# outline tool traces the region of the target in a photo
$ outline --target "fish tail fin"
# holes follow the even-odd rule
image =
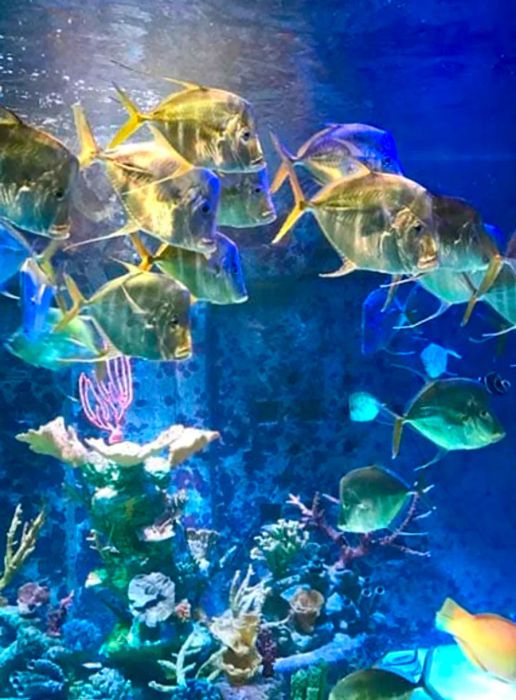
[[[289,171],[283,159],[275,175],[270,188],[271,194],[275,194],[281,187],[285,180],[289,176]],[[285,146],[281,145],[283,157],[288,160],[291,164],[295,164],[300,159],[288,151]],[[277,141],[274,136],[273,140],[275,147],[278,148]]]
[[[300,186],[294,166],[290,159],[290,155],[285,150],[273,132],[271,132],[271,138],[286,170],[289,178],[295,200],[295,204],[293,209],[272,242],[274,244],[280,241],[292,227],[295,223],[305,212],[308,207],[308,203]]]
[[[399,453],[403,427],[405,422],[405,418],[400,416],[396,416],[395,419],[392,446],[392,457],[393,459],[397,457]]]
[[[471,316],[477,301],[481,299],[489,290],[496,280],[503,266],[503,258],[499,255],[494,255],[490,262],[485,275],[480,285],[476,291],[474,291],[469,301],[461,323],[462,327],[467,324]]]
[[[460,606],[452,598],[447,598],[444,602],[440,610],[437,612],[435,620],[436,628],[443,631],[453,634],[458,621],[466,619],[470,617],[470,613]]]
[[[108,148],[113,148],[119,145],[128,139],[131,135],[137,131],[144,122],[148,120],[148,116],[140,112],[138,108],[125,91],[123,90],[115,84],[113,84],[117,93],[119,100],[130,116],[123,126],[119,130],[110,143]]]
[[[429,649],[425,656],[421,677],[418,686],[421,687],[432,700],[444,700],[442,696],[435,690],[430,681],[431,673],[435,650],[433,649]]]
[[[75,281],[71,276],[65,273],[63,277],[68,292],[72,301],[72,306],[63,316],[63,317],[54,328],[56,332],[63,330],[79,313],[86,303],[86,299],[80,291]]]
[[[90,124],[81,105],[77,103],[73,105],[73,111],[75,126],[79,141],[80,148],[79,161],[81,167],[87,167],[98,157],[100,150],[96,141]]]
[[[140,270],[147,271],[152,268],[152,266],[156,258],[149,250],[145,245],[141,239],[135,234],[131,234],[130,236],[133,244],[140,259],[140,263],[138,266]]]

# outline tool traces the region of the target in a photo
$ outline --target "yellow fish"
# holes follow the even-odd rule
[[[470,613],[448,597],[436,616],[436,624],[437,628],[450,634],[454,637],[464,653],[474,665],[504,681],[512,683],[516,682],[516,624],[510,620],[494,614],[484,613],[475,615]]]
[[[438,265],[438,245],[432,211],[432,199],[428,191],[416,183],[399,175],[372,172],[362,165],[362,171],[355,175],[327,185],[310,200],[306,200],[301,189],[293,166],[284,155],[281,145],[276,141],[277,148],[288,171],[295,199],[295,206],[272,243],[276,243],[282,239],[298,219],[308,211],[312,211],[326,237],[343,261],[342,268],[327,276],[341,276],[358,269],[390,273],[394,275],[419,273],[433,269]]]
[[[116,87],[120,99],[129,114],[129,118],[112,140],[110,147],[115,147],[122,143],[146,122],[151,122],[159,129],[177,151],[191,163],[225,172],[239,172],[259,170],[265,165],[262,148],[257,132],[251,104],[241,97],[225,90],[210,88],[165,77],[168,82],[183,86],[183,90],[167,97],[147,114],[141,113],[125,92]]]

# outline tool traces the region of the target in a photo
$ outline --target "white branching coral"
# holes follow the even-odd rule
[[[32,522],[23,522],[23,514],[21,505],[17,504],[6,538],[6,549],[4,557],[4,566],[3,571],[0,577],[0,591],[7,587],[16,574],[21,568],[27,559],[33,552],[41,529],[45,521],[45,515],[43,509]]]

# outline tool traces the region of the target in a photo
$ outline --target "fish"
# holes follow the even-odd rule
[[[448,357],[451,356],[461,360],[461,355],[452,350],[435,343],[429,343],[420,354],[420,358],[424,367],[427,377],[431,379],[435,379],[447,373]]]
[[[97,342],[93,330],[85,319],[79,317],[75,318],[64,328],[60,330],[54,329],[63,319],[63,314],[60,309],[50,307],[47,312],[43,326],[34,339],[27,337],[22,326],[6,340],[5,347],[10,353],[27,363],[37,367],[55,371],[65,368],[72,362],[90,362],[102,358],[105,354]]]
[[[502,378],[497,372],[493,371],[488,373],[484,376],[477,379],[479,380],[486,388],[489,393],[495,395],[504,395],[511,389],[511,383],[509,380]]]
[[[220,188],[219,178],[209,169],[194,167],[175,151],[169,143],[157,132],[153,141],[126,145],[101,151],[97,145],[90,126],[80,105],[74,105],[74,114],[81,147],[81,163],[86,166],[98,158],[105,164],[108,176],[129,217],[128,223],[121,230],[68,246],[69,248],[111,238],[141,230],[165,243],[177,245],[186,249],[208,254],[215,250],[214,236]]]
[[[161,246],[153,256],[139,239],[133,238],[137,250],[142,260],[141,269],[147,269],[154,264],[163,272],[170,277],[182,283],[190,292],[195,299],[221,305],[242,303],[248,300],[248,296],[238,248],[231,239],[219,232],[215,234],[217,248],[208,258],[204,255],[171,246]]]
[[[516,232],[514,232],[508,242],[507,247],[505,253],[506,257],[511,258],[516,258]]]
[[[120,354],[156,361],[181,360],[190,358],[192,346],[189,321],[190,294],[184,286],[165,275],[141,270],[134,266],[124,263],[129,272],[106,283],[88,299],[84,298],[71,276],[64,274],[64,280],[72,301],[72,306],[56,328],[63,328],[85,308],[101,334]]]
[[[31,255],[31,250],[29,244],[21,234],[7,223],[0,221],[0,286],[4,284],[18,272],[23,264]]]
[[[418,184],[400,175],[373,172],[362,166],[362,171],[351,177],[327,185],[309,200],[305,199],[292,164],[283,155],[282,146],[276,141],[278,151],[287,167],[295,201],[294,208],[273,240],[273,244],[279,242],[306,211],[312,211],[324,234],[342,260],[342,266],[335,272],[323,275],[333,277],[345,275],[357,269],[389,273],[393,275],[407,274],[414,275],[434,269],[438,264],[438,243],[434,230],[432,199],[427,190]]]
[[[464,378],[451,378],[449,379],[437,379],[426,384],[409,403],[403,416],[396,416],[393,439],[392,454],[393,458],[398,455],[404,425],[409,425],[444,451],[479,449],[499,441],[505,437],[505,431],[498,419],[490,409],[490,394],[480,382]]]
[[[55,284],[38,264],[34,258],[27,258],[20,270],[20,280],[22,315],[22,331],[29,340],[34,340],[43,333],[48,324],[47,319],[49,310],[53,301],[57,290]]]
[[[492,308],[510,324],[510,328],[502,332],[513,331],[516,327],[516,258],[505,258],[493,284],[485,293],[479,295],[480,298]]]
[[[389,132],[364,124],[355,123],[353,124],[330,124],[309,138],[299,149],[295,155],[290,153],[285,148],[285,154],[294,166],[304,168],[321,186],[353,174],[357,171],[357,164],[364,163],[370,170],[401,174],[396,145],[393,137]],[[273,194],[278,191],[288,175],[287,167],[282,162],[275,176],[271,189]]]
[[[383,287],[379,287],[368,294],[362,306],[361,337],[361,353],[366,356],[374,354],[381,350],[387,350],[394,337],[407,320],[405,309],[406,300],[401,302],[396,295],[389,305],[388,300],[390,296],[390,289]]]
[[[471,205],[459,198],[433,195],[432,200],[434,220],[436,224],[439,243],[439,253],[440,269],[446,269],[463,272],[480,271],[486,271],[491,261],[500,254],[496,243],[484,224],[480,215]]]
[[[421,688],[433,700],[444,700],[433,687],[430,682],[431,667],[433,654],[430,650],[426,655],[421,678],[417,683],[386,669],[372,668],[363,669],[352,673],[341,680],[334,686],[329,695],[329,700],[409,700],[419,698]]]
[[[277,216],[270,192],[267,168],[264,167],[260,170],[248,173],[219,173],[221,184],[221,194],[217,218],[218,225],[237,228],[267,225],[275,221]]]
[[[6,107],[0,106],[0,218],[27,232],[55,239],[67,239],[70,232],[70,205],[72,188],[79,171],[79,160],[63,143],[44,131],[26,123],[17,115]]]
[[[119,99],[130,116],[109,144],[112,148],[121,144],[145,123],[153,123],[178,152],[192,164],[225,172],[248,172],[262,169],[265,164],[262,146],[257,132],[253,109],[250,103],[238,95],[227,91],[169,78],[164,79],[182,87],[181,91],[170,95],[147,113],[142,113],[123,90],[115,86]]]
[[[375,419],[379,414],[383,406],[376,397],[367,392],[360,391],[351,393],[348,400],[350,419],[354,422],[369,422]]]
[[[452,598],[447,598],[436,616],[436,628],[452,635],[468,659],[477,667],[503,681],[510,683],[516,683],[516,624],[510,620],[495,614],[488,613],[472,614],[460,606]]]
[[[365,534],[379,530],[389,528],[396,518],[415,496],[431,488],[417,484],[413,487],[408,486],[399,476],[381,466],[373,465],[352,470],[340,479],[340,505],[338,526],[341,531]]]

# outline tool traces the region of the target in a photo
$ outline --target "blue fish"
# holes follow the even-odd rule
[[[20,280],[22,315],[22,331],[27,339],[33,341],[40,337],[44,330],[50,307],[56,292],[55,287],[34,259],[29,257],[23,264],[20,271]]]
[[[30,248],[24,237],[13,228],[4,222],[0,222],[0,285],[2,285],[17,273],[24,262],[31,254]]]
[[[391,302],[385,307],[390,290],[388,287],[381,287],[374,290],[367,296],[362,306],[361,345],[362,355],[371,355],[383,350],[388,350],[391,342],[400,329],[408,322],[405,309],[406,301],[409,296],[410,289],[406,289],[410,285],[400,285],[403,289],[399,288]],[[413,354],[409,353],[393,353],[396,354]]]

